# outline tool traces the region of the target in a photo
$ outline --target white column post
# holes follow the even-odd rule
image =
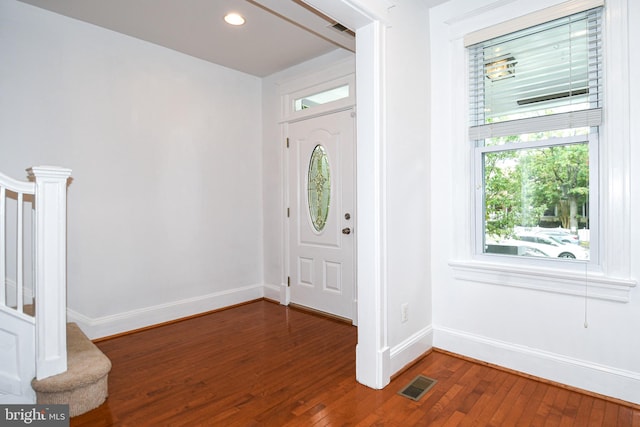
[[[29,174],[35,181],[35,281],[36,331],[35,335],[36,353],[36,378],[41,379],[67,371],[66,332],[66,208],[67,182],[72,170],[50,166],[40,166],[28,169]]]
[[[391,0],[302,0],[307,4],[348,27],[356,30],[356,96],[358,112],[357,123],[357,203],[358,221],[357,246],[358,343],[356,349],[356,378],[358,382],[375,389],[382,389],[390,382],[391,372],[390,348],[388,344],[387,299],[386,186],[386,147],[385,132],[386,118],[384,97],[385,87],[385,72],[386,28],[390,25],[388,11],[396,3]]]

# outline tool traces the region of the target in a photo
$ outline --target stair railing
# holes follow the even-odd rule
[[[31,198],[33,209],[32,245],[33,283],[33,294],[35,298],[35,328],[36,378],[41,379],[67,371],[66,336],[66,207],[67,183],[72,170],[50,166],[39,166],[28,169],[30,182],[18,181],[0,173],[0,246],[3,256],[0,256],[0,306],[7,308],[6,290],[7,276],[6,254],[7,250],[7,202],[11,192],[11,198],[15,197],[17,203],[15,251],[15,262],[16,311],[20,316],[24,316],[24,220],[25,199]]]
[[[24,280],[24,219],[25,215],[24,210],[27,200],[35,195],[35,183],[15,180],[0,173],[0,217],[2,221],[0,225],[0,273],[0,305],[6,308],[11,308],[20,313],[24,313],[24,293],[25,289]],[[8,251],[12,256],[13,265],[8,265]],[[8,277],[13,275],[13,281]],[[10,268],[13,274],[9,273]]]

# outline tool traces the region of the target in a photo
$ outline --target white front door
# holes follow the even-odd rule
[[[354,260],[355,256],[355,122],[353,110],[346,110],[289,124],[289,145],[290,255],[289,260],[290,282],[290,299],[293,303],[352,320],[356,318],[356,300]]]

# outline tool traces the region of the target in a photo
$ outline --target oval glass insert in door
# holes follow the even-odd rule
[[[309,163],[308,178],[307,189],[308,187],[308,202],[310,215],[313,226],[317,232],[322,231],[325,227],[328,216],[330,204],[330,193],[331,189],[330,176],[330,168],[327,154],[325,148],[321,145],[316,145],[312,152]]]

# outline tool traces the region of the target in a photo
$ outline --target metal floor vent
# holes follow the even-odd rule
[[[398,394],[413,400],[417,401],[433,387],[438,381],[421,375],[419,375],[405,387],[405,388],[398,392]]]

